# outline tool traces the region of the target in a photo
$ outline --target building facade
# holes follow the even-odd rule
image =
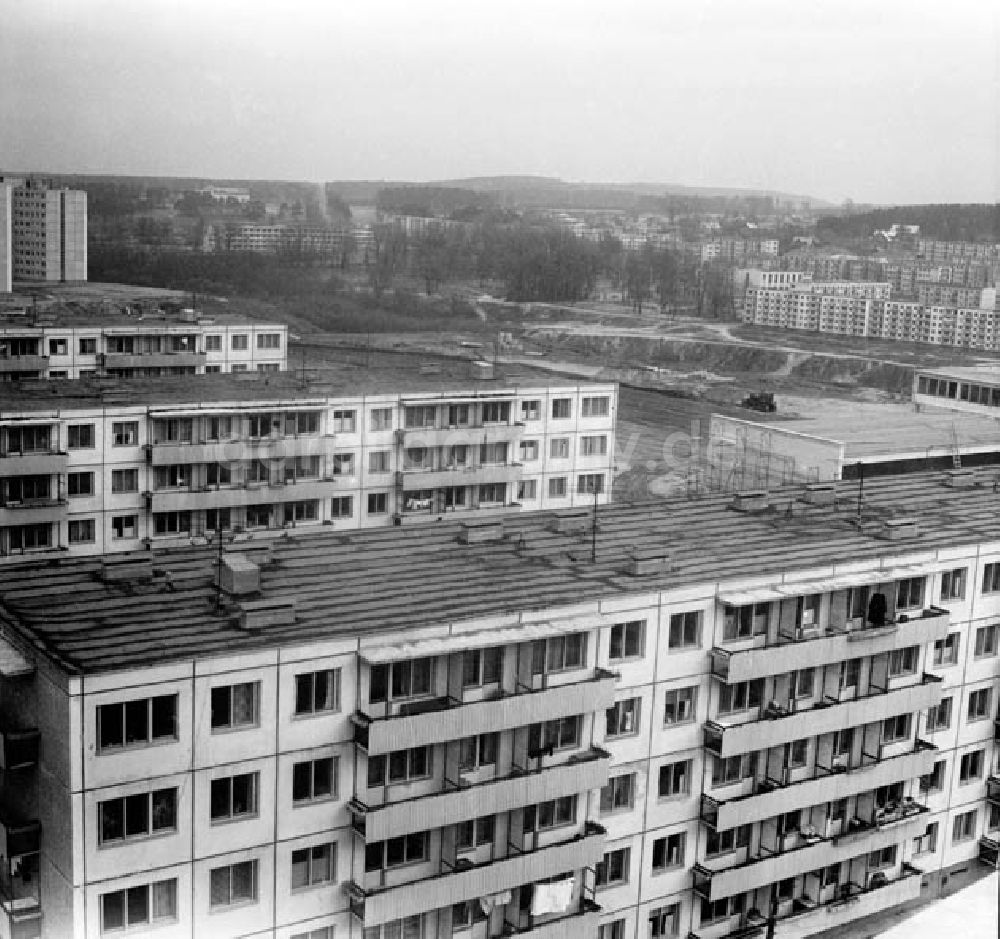
[[[254,371],[261,372],[283,371],[287,366],[287,329],[285,325],[202,317],[190,313],[169,319],[131,320],[123,317],[101,320],[82,326],[52,322],[14,323],[26,316],[0,317],[0,383],[28,379],[73,379],[101,376],[117,378],[136,378]]]
[[[128,931],[174,937],[488,939],[522,932],[533,939],[773,936],[798,939],[921,896],[952,868],[996,859],[1000,814],[997,738],[1000,541],[983,541],[979,519],[994,506],[990,493],[923,479],[872,487],[862,525],[799,492],[781,494],[800,509],[775,516],[749,500],[647,505],[604,509],[589,562],[572,513],[531,514],[477,526],[449,524],[413,531],[292,537],[266,546],[197,547],[100,562],[73,559],[53,570],[25,565],[0,570],[5,619],[0,640],[5,846],[0,912],[8,935],[95,939]],[[904,504],[918,530],[888,515]]]
[[[267,385],[222,378],[194,385],[172,383],[162,394],[147,386],[139,404],[128,385],[87,399],[75,389],[63,401],[50,395],[0,399],[0,558],[34,553],[83,554],[137,550],[151,544],[187,543],[219,529],[253,535],[326,525],[341,529],[402,524],[446,515],[592,505],[609,501],[614,452],[616,385],[511,386],[496,383],[429,391],[365,393],[305,391],[289,377],[268,376]]]

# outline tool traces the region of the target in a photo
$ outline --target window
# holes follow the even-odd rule
[[[651,909],[649,915],[649,933],[650,939],[668,939],[679,935],[680,923],[680,903],[675,903],[668,906]]]
[[[961,842],[973,839],[975,835],[977,819],[977,810],[974,809],[955,816],[953,826],[952,843],[957,844]]]
[[[175,920],[177,916],[177,882],[175,878],[127,888],[100,895],[101,933],[109,933],[134,927]]]
[[[958,657],[960,640],[960,632],[949,633],[944,639],[934,641],[933,662],[934,666],[953,665],[958,661]]]
[[[68,449],[92,449],[95,445],[95,429],[93,424],[82,424],[68,426]]]
[[[295,715],[299,716],[333,712],[340,709],[340,668],[299,674],[295,676],[296,688]]]
[[[390,472],[390,451],[369,451],[369,473],[374,474],[381,474]],[[338,473],[336,462],[334,471],[335,475],[339,475],[343,472]]]
[[[920,608],[923,604],[925,577],[915,577],[913,578],[905,578],[897,582],[897,588],[896,609],[905,609]]]
[[[551,477],[548,481],[548,494],[550,498],[562,498],[566,496],[567,492],[567,477]]]
[[[580,474],[577,481],[578,486],[577,490],[578,494],[599,494],[604,492],[604,474],[598,473],[593,474]]]
[[[451,427],[468,426],[470,422],[470,406],[467,404],[453,404],[448,406],[447,425]]]
[[[221,335],[205,335],[205,346],[206,352],[216,352],[221,351]]]
[[[338,785],[337,774],[340,759],[333,757],[327,757],[295,763],[293,767],[293,802],[298,803],[336,797]]]
[[[624,659],[642,657],[644,649],[644,636],[646,624],[646,620],[637,620],[613,625],[610,629],[609,656],[609,661],[620,661]]]
[[[991,694],[991,688],[983,688],[972,692],[969,697],[968,710],[968,721],[976,721],[989,717]]]
[[[94,543],[96,539],[95,519],[83,519],[81,520],[71,520],[68,524],[68,540],[70,544],[77,544]]]
[[[896,676],[915,673],[917,667],[917,663],[919,650],[918,646],[910,646],[905,648],[893,650],[890,655],[889,666],[889,676]]]
[[[609,415],[609,398],[605,396],[599,397],[582,397],[582,417],[601,417]]]
[[[235,351],[246,351],[249,346],[247,334],[233,334],[231,337],[231,348]]]
[[[482,418],[484,423],[509,423],[510,417],[510,402],[485,402],[482,407]]]
[[[64,338],[54,338],[49,340],[49,355],[54,356],[63,356],[67,354],[67,340]]]
[[[233,373],[238,373],[247,372],[248,368],[246,364],[236,363],[231,365],[230,371]]]
[[[1000,591],[1000,562],[994,562],[985,565],[983,578],[982,589],[982,593],[990,593]]]
[[[370,412],[370,430],[375,431],[392,430],[392,407],[388,408],[373,408]]]
[[[478,769],[496,764],[499,735],[495,733],[485,733],[464,738],[460,740],[459,753],[459,769],[463,772],[470,772]]]
[[[659,770],[658,793],[660,798],[667,798],[686,795],[690,792],[691,760],[686,760],[662,765]]]
[[[133,539],[137,537],[137,516],[133,515],[126,516],[112,516],[112,531],[114,539]]]
[[[936,821],[928,824],[923,835],[913,838],[913,853],[914,855],[934,852],[936,850],[939,825]]]
[[[211,780],[210,805],[210,815],[212,822],[237,820],[256,816],[258,811],[257,798],[259,782],[259,773],[253,772],[215,779]]]
[[[132,467],[131,469],[112,470],[112,493],[129,493],[138,491],[138,470]]]
[[[280,333],[257,333],[257,349],[261,350],[270,349],[280,349],[281,343],[281,337]]]
[[[538,400],[526,400],[521,402],[521,421],[535,421],[540,419],[540,405],[542,403]]]
[[[487,918],[478,900],[456,902],[452,907],[452,916],[451,920],[452,930],[466,929]],[[470,821],[460,826],[459,830],[462,834],[468,826],[472,826]],[[369,930],[365,930],[365,939],[369,939],[368,934]],[[378,927],[374,927],[374,931],[378,931]]]
[[[997,655],[998,649],[998,639],[1000,639],[1000,624],[994,623],[979,627],[976,632],[974,653],[976,657],[984,657]]]
[[[599,887],[628,883],[630,860],[630,848],[626,847],[606,852],[597,866],[595,887]]]
[[[423,932],[422,928],[423,918],[420,914],[387,923],[381,926],[369,927],[364,930],[362,939],[422,939]]]
[[[681,688],[671,689],[666,692],[665,701],[664,724],[669,725],[685,724],[693,721],[695,717],[697,694],[697,685]]]
[[[683,831],[653,840],[653,848],[652,867],[653,873],[659,873],[669,869],[683,866],[684,862],[686,836]]]
[[[789,756],[789,766],[792,768],[800,768],[807,765],[809,744],[808,738],[801,738],[791,742]]]
[[[869,852],[868,857],[868,864],[869,868],[880,868],[891,867],[896,863],[897,849],[897,845],[891,845]]]
[[[888,718],[883,721],[883,726],[882,737],[883,743],[891,744],[908,739],[910,730],[911,714],[907,713]]]
[[[634,773],[630,773],[610,777],[608,783],[600,790],[600,813],[604,814],[632,808],[634,803],[635,789],[635,777]]]
[[[739,782],[755,773],[756,769],[756,754],[743,754],[725,758],[713,757],[712,778],[712,787],[728,786]]]
[[[257,725],[259,721],[259,704],[260,682],[250,682],[211,688],[211,727],[213,731],[242,728]]]
[[[598,939],[624,939],[625,935],[625,919],[619,919],[612,922],[598,925]]]
[[[506,483],[487,483],[479,486],[479,504],[503,504],[506,500]]]
[[[503,647],[491,647],[490,648],[466,651],[463,656],[463,687],[476,687],[499,683],[501,679]]]
[[[720,715],[749,710],[760,706],[762,698],[763,680],[759,679],[729,684],[721,683],[719,687],[719,703],[718,710]]]
[[[950,571],[942,572],[940,599],[944,601],[951,600],[959,600],[964,598],[967,572],[967,568],[961,568]]]
[[[687,611],[687,612],[672,614],[670,620],[668,640],[668,645],[671,649],[694,648],[699,646],[701,641],[701,611]]]
[[[218,532],[228,530],[231,526],[231,516],[230,509],[227,508],[223,509],[207,509],[205,513],[205,531]]]
[[[408,835],[388,839],[384,841],[367,843],[365,850],[365,871],[371,872],[426,860],[428,855],[429,834],[426,830]]]
[[[97,351],[97,341],[96,337],[85,337],[79,339],[79,355],[95,355]]]
[[[336,846],[333,842],[310,847],[293,850],[291,860],[291,886],[292,890],[333,882],[336,878]]]
[[[568,398],[557,398],[552,400],[552,419],[569,419],[572,415],[572,399]]]
[[[963,754],[960,761],[960,765],[959,778],[960,784],[966,784],[974,780],[980,779],[982,775],[985,758],[985,751],[980,749]]]
[[[433,660],[428,657],[396,662],[385,665],[372,665],[369,672],[369,703],[377,703],[391,699],[396,700],[429,695],[432,689]]]
[[[934,732],[946,730],[950,727],[952,714],[953,701],[952,697],[941,698],[941,700],[938,705],[928,708],[927,727],[928,732]]]
[[[98,803],[98,844],[106,845],[134,838],[140,838],[155,834],[176,830],[176,788],[168,788],[110,799]]]
[[[332,411],[332,432],[352,433],[355,432],[356,420],[356,412],[353,410],[341,410],[340,409]]]
[[[283,504],[283,519],[286,524],[307,521],[314,521],[318,520],[319,514],[319,503],[315,500],[306,500],[288,503]]]
[[[719,831],[712,829],[708,830],[706,850],[706,856],[711,857],[731,853],[738,849],[749,846],[751,825],[743,825],[736,828]]]
[[[792,673],[792,685],[794,697],[798,699],[813,697],[815,682],[815,672],[813,668],[806,668]]]
[[[407,406],[404,411],[404,422],[406,428],[433,428],[436,424],[436,417],[437,411],[435,406],[421,406]]]
[[[543,752],[575,748],[579,746],[581,719],[579,715],[572,716],[531,725],[529,733],[529,757],[534,757]]]
[[[577,632],[534,641],[533,649],[532,673],[536,675],[580,668],[584,667],[586,660],[586,633]]]
[[[818,625],[821,601],[821,594],[812,594],[799,598],[797,610],[797,625],[805,627],[812,627]]]
[[[607,453],[607,438],[604,434],[599,436],[583,436],[580,440],[580,455],[584,457],[599,456],[605,456]]]
[[[537,460],[539,456],[539,442],[536,440],[522,440],[519,444],[519,458],[521,462],[532,462]]]
[[[375,515],[386,514],[388,510],[388,493],[369,493],[367,499],[367,511],[368,515]]]
[[[498,443],[488,443],[480,445],[480,463],[485,464],[504,464],[507,460],[507,443],[502,442]]]
[[[114,422],[112,425],[113,446],[117,447],[126,446],[135,446],[138,442],[138,422]]]
[[[487,844],[493,844],[495,837],[495,816],[484,816],[477,819],[466,820],[457,826],[457,847],[459,851],[468,850]]]
[[[612,707],[606,709],[606,738],[611,738],[634,735],[639,733],[641,698],[636,697],[616,702]]]
[[[228,906],[243,903],[252,903],[257,901],[258,893],[258,861],[254,859],[224,866],[210,870],[210,907]]]
[[[177,740],[177,694],[171,694],[155,697],[97,706],[97,734],[99,751]]]
[[[569,457],[569,438],[554,438],[550,440],[550,458],[557,459],[565,459]]]
[[[331,518],[349,518],[353,516],[353,496],[344,496],[342,497],[335,497],[331,499]]]
[[[753,636],[766,634],[769,615],[769,603],[758,603],[735,607],[727,606],[724,613],[723,636],[723,641],[733,641],[752,638]]]
[[[367,784],[369,789],[428,777],[431,773],[431,748],[425,746],[404,750],[396,751],[386,755],[373,755],[368,757]]]
[[[519,502],[528,501],[534,501],[537,497],[537,480],[523,480],[518,482],[517,498]]]
[[[332,459],[332,476],[354,476],[354,455],[351,451],[346,453],[334,453]]]

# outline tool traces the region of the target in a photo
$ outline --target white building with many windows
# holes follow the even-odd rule
[[[684,502],[604,507],[590,532],[571,510],[368,532],[295,532],[275,542],[174,548],[124,556],[61,559],[0,568],[0,739],[3,758],[1,918],[5,935],[95,939],[126,933],[213,939],[492,939],[521,932],[533,939],[717,939],[763,935],[799,939],[920,896],[953,868],[996,863],[1000,831],[997,702],[1000,691],[1000,543],[990,525],[997,498],[990,487],[952,488],[933,475],[874,482],[859,518],[840,492],[825,501],[804,490]]]

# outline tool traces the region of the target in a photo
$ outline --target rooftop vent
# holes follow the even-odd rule
[[[593,521],[593,512],[589,509],[582,509],[554,513],[547,526],[550,531],[564,534],[585,532],[591,528]]]
[[[458,536],[458,541],[462,544],[469,544],[501,541],[504,536],[504,526],[502,518],[490,518],[482,520],[467,521],[462,523]]]
[[[250,631],[262,629],[267,627],[294,624],[296,617],[296,603],[294,598],[283,598],[279,599],[245,600],[239,603],[239,627],[244,630]]]
[[[833,482],[823,482],[821,483],[813,483],[807,484],[805,491],[801,497],[802,501],[814,505],[818,505],[825,506],[834,504],[836,499],[836,484]]]
[[[268,541],[259,541],[255,542],[245,541],[236,541],[225,546],[224,550],[226,554],[236,554],[241,555],[252,561],[260,567],[270,564],[272,560],[272,544]]]
[[[629,558],[628,573],[632,576],[644,576],[670,572],[674,567],[674,561],[672,552],[657,549],[647,551],[631,551]]]
[[[753,490],[735,493],[732,501],[730,507],[736,511],[747,513],[757,513],[765,511],[769,506],[769,498],[767,492],[762,490]]]
[[[131,583],[152,581],[153,575],[153,564],[151,555],[147,553],[137,553],[106,556],[101,558],[100,578],[105,584],[118,583]]]
[[[244,555],[235,553],[228,553],[223,556],[219,572],[219,586],[232,596],[243,596],[260,592],[260,569],[256,563]]]
[[[885,540],[898,540],[911,539],[919,536],[920,531],[916,520],[911,518],[884,519],[875,535]]]
[[[944,485],[951,488],[970,488],[976,486],[976,480],[975,473],[970,469],[955,469],[946,472],[944,479]]]

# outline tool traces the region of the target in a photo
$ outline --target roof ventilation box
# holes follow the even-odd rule
[[[262,629],[267,627],[294,624],[296,617],[296,606],[294,598],[280,598],[282,599],[244,600],[239,605],[239,625],[241,629],[249,631]]]
[[[584,532],[591,528],[593,521],[593,512],[589,509],[561,512],[553,515],[547,526],[550,531],[564,534]]]
[[[132,583],[150,581],[153,577],[153,563],[151,555],[146,553],[105,556],[101,558],[101,565],[100,578],[104,583]]]
[[[970,488],[976,485],[975,473],[969,469],[955,469],[948,471],[945,475],[944,482],[945,486],[952,488]]]
[[[826,482],[822,483],[811,483],[806,485],[804,494],[802,496],[802,501],[814,505],[826,506],[833,505],[836,499],[836,484],[832,482]]]
[[[219,572],[219,586],[226,592],[233,596],[244,596],[260,592],[260,569],[257,564],[242,554],[228,553],[223,556]]]
[[[736,492],[731,503],[731,508],[736,511],[748,513],[754,513],[766,511],[769,506],[769,500],[767,492],[762,490]]]
[[[501,541],[504,536],[503,518],[489,519],[463,522],[458,535],[458,541],[462,544],[469,544]]]
[[[920,532],[915,519],[909,518],[901,519],[885,519],[877,536],[885,540],[900,540],[918,537]]]
[[[272,545],[269,541],[251,542],[238,542],[225,546],[225,554],[238,554],[252,561],[260,567],[270,564],[272,560]]]
[[[629,559],[628,572],[633,576],[644,576],[656,574],[667,573],[674,569],[674,561],[672,553],[660,551],[632,552]]]

